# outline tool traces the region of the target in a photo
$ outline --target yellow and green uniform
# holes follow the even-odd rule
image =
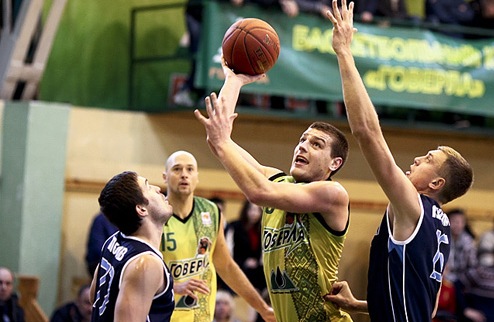
[[[220,214],[217,206],[208,200],[200,197],[194,197],[194,203],[192,211],[184,220],[173,214],[163,229],[164,233],[160,248],[165,261],[175,282],[183,282],[191,278],[201,279],[205,281],[210,289],[210,294],[195,293],[200,298],[197,302],[187,296],[175,294],[175,308],[170,321],[190,322],[209,322],[213,320],[216,294],[216,272],[212,260],[220,224]]]
[[[324,301],[323,296],[331,291],[333,282],[337,280],[338,267],[348,228],[348,224],[344,231],[340,232],[333,231],[325,222],[321,215],[317,213],[296,214],[273,208],[264,208],[262,220],[263,234],[262,238],[263,248],[264,271],[271,301],[278,322],[297,321],[352,321],[348,314],[338,309],[330,302]],[[295,184],[293,177],[282,174],[270,179],[276,182],[290,182]]]

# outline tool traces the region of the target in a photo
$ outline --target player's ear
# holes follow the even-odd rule
[[[429,188],[433,190],[438,190],[442,189],[445,185],[446,181],[444,178],[440,177],[435,177],[429,184]]]
[[[165,183],[167,182],[167,178],[166,171],[163,171],[162,173],[162,177]]]
[[[147,211],[147,209],[142,205],[136,205],[136,212],[141,216],[145,216]]]
[[[333,172],[340,168],[343,163],[343,159],[341,157],[337,157],[332,159],[329,167],[331,171],[332,172]]]

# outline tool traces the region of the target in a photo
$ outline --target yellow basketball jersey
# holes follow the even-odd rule
[[[175,309],[172,315],[171,321],[190,322],[209,322],[213,320],[216,294],[216,272],[212,260],[220,224],[220,217],[217,206],[208,200],[200,197],[194,197],[194,205],[191,214],[183,220],[176,216],[172,216],[164,227],[163,239],[160,247],[165,261],[175,282],[183,282],[191,278],[201,279],[205,281],[210,289],[210,294],[206,295],[197,293],[199,300],[195,302],[191,297],[175,294]]]
[[[272,305],[276,315],[277,321],[285,322],[290,321],[352,321],[348,314],[338,309],[331,303],[323,301],[323,296],[331,291],[332,283],[337,280],[338,267],[347,230],[340,233],[332,231],[327,225],[320,214],[313,213],[303,214],[296,214],[273,208],[264,208],[262,217],[263,229],[263,251],[264,271]],[[295,183],[293,177],[283,176],[272,180],[276,182],[288,182]]]

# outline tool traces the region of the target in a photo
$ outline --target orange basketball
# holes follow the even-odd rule
[[[225,33],[222,43],[222,47],[223,55],[228,65],[235,73],[240,74],[256,75],[265,73],[273,67],[277,60],[280,52],[280,42],[277,34],[273,27],[263,20],[255,18],[245,18],[234,23]]]

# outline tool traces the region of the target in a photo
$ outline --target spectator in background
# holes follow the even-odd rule
[[[188,107],[192,107],[197,104],[203,104],[203,100],[205,93],[204,89],[197,88],[194,82],[197,66],[197,54],[199,49],[202,24],[202,14],[204,5],[202,0],[188,0],[186,7],[185,14],[187,31],[189,36],[189,53],[191,57],[191,65],[189,73],[185,82],[178,92],[174,95],[173,100],[174,104]],[[279,7],[287,16],[292,17],[297,16],[299,12],[298,6],[296,0],[230,0],[231,4],[235,6],[241,6],[247,3],[253,3],[265,8]]]
[[[461,283],[464,288],[466,303],[466,308],[464,312],[465,316],[471,321],[478,322],[489,322],[494,321],[494,229],[485,233],[480,237],[478,247],[478,265],[469,269],[461,279]]]
[[[264,275],[262,262],[261,227],[262,207],[245,200],[241,209],[239,219],[230,223],[227,228],[225,234],[226,240],[231,251],[235,261],[243,271],[255,288],[261,293],[266,287],[266,283]]]
[[[92,308],[92,303],[90,299],[90,285],[84,285],[80,287],[77,296],[75,300],[65,304],[55,310],[49,322],[88,322],[91,320]]]
[[[459,317],[463,317],[463,312],[465,307],[463,291],[457,284],[450,280],[448,274],[450,265],[446,264],[443,274],[443,278],[439,296],[436,314],[431,322],[450,322],[463,321],[463,318],[459,319]]]
[[[173,100],[174,104],[189,107],[195,106],[196,100],[204,95],[204,90],[195,87],[194,80],[196,72],[197,58],[197,54],[199,49],[201,29],[202,27],[202,22],[203,0],[189,0],[186,5],[185,13],[186,25],[189,38],[188,50],[191,57],[191,65],[189,73],[185,82],[179,91],[174,95]]]
[[[426,0],[425,5],[425,11],[426,21],[435,24],[469,25],[471,25],[474,18],[474,11],[469,1],[465,0]],[[452,32],[448,31],[443,33],[451,36],[460,38],[464,36],[461,32]],[[451,29],[450,27],[445,29]]]
[[[471,2],[475,15],[475,16],[470,25],[472,27],[488,29],[491,31],[491,35],[468,35],[472,38],[480,38],[493,37],[494,35],[492,31],[494,28],[494,0],[474,0]]]
[[[468,224],[465,212],[458,207],[447,212],[451,227],[451,240],[450,257],[448,263],[449,273],[447,274],[450,281],[455,282],[469,269],[477,265],[477,253],[475,241],[475,237],[472,232]]]
[[[17,322],[24,322],[24,312],[22,308],[18,305],[18,301],[17,296],[14,291],[14,275],[11,270],[5,267],[0,267],[0,321]]]
[[[117,229],[114,225],[110,223],[103,213],[99,212],[94,218],[89,231],[87,242],[86,255],[85,257],[86,265],[90,277],[92,277],[97,266],[100,260],[101,254],[101,250],[104,243],[107,239],[117,231]]]
[[[394,19],[409,19],[410,17],[408,13],[406,5],[405,0],[361,0],[355,7],[360,14],[362,22],[373,22],[375,17],[380,17]]]
[[[218,290],[216,297],[216,303],[213,322],[239,322],[234,317],[235,306],[233,298],[231,294],[227,292],[222,290]]]

